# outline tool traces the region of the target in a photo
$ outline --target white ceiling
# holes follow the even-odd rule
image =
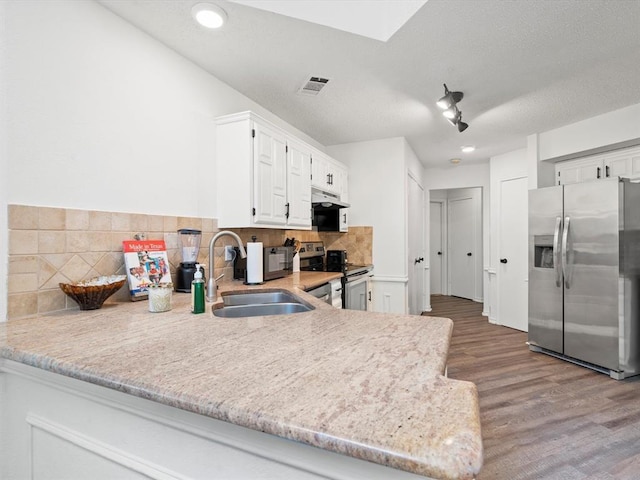
[[[491,156],[525,147],[527,136],[640,102],[640,0],[429,0],[412,16],[416,1],[383,1],[379,3],[400,5],[405,19],[366,8],[365,25],[388,17],[390,23],[374,34],[346,24],[341,17],[338,29],[296,18],[295,11],[283,15],[245,5],[246,1],[233,2],[210,0],[228,12],[228,23],[221,32],[207,31],[193,22],[190,9],[198,0],[101,0],[97,1],[323,144],[328,145],[404,136],[425,166],[448,166],[451,158],[460,157],[465,164],[485,161]],[[434,101],[443,95],[443,82],[451,89],[465,92],[459,107],[469,128],[461,134],[443,118]],[[365,6],[371,2],[356,0],[304,0],[306,4],[327,7],[318,23],[332,24],[330,13],[342,4]],[[329,84],[315,97],[296,93],[310,75],[330,78]],[[473,154],[461,154],[460,146],[471,143],[479,147]],[[386,42],[372,38],[385,30],[390,37]],[[363,9],[349,8],[350,14],[362,15]],[[299,3],[271,1],[275,4]]]
[[[241,4],[349,32],[365,36],[382,41],[386,41],[400,28],[425,4],[427,0],[322,0],[228,0],[234,3]]]

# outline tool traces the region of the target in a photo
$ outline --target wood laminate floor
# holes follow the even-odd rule
[[[527,334],[513,329],[489,324],[486,317],[481,316],[482,304],[468,300],[445,296],[431,296],[432,311],[425,315],[451,318],[455,323],[448,364],[448,377],[475,382],[479,392],[484,452],[484,465],[478,480],[560,479],[567,480],[585,480],[640,479],[640,376],[617,382],[603,374],[539,353],[530,352],[526,344]]]

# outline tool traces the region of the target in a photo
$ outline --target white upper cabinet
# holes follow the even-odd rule
[[[217,118],[216,152],[217,156],[217,180],[215,184],[218,202],[218,226],[224,228],[262,227],[311,229],[311,147],[251,112],[243,112]]]
[[[253,159],[254,167],[254,196],[255,214],[254,223],[265,224],[282,225],[286,223],[287,184],[287,173],[286,140],[284,136],[269,128],[254,121],[253,143],[254,151]]]
[[[348,171],[346,166],[323,153],[314,149],[312,156],[312,178],[311,183],[312,187],[327,193],[337,195],[341,200],[346,202],[348,199]]]
[[[580,160],[576,160],[561,162],[556,165],[556,183],[559,185],[569,184],[582,182],[594,179],[600,178],[602,174],[602,160],[586,159],[582,159]]]
[[[287,144],[288,149],[287,188],[287,225],[290,227],[311,228],[311,151],[309,147],[294,140],[290,140]]]
[[[559,162],[555,165],[556,179],[556,184],[561,185],[614,177],[620,177],[634,179],[640,179],[640,147],[632,147],[630,148],[622,149],[574,160]]]

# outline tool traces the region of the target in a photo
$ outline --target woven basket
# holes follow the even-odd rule
[[[61,290],[78,304],[81,310],[92,310],[101,308],[105,300],[121,288],[126,281],[126,276],[120,274],[119,276],[103,277],[99,277],[86,281],[73,284],[59,283]]]

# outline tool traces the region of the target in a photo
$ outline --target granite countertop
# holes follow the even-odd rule
[[[147,302],[106,303],[101,310],[64,312],[0,323],[0,357],[129,393],[182,409],[355,457],[434,478],[473,479],[483,463],[477,392],[473,383],[449,379],[444,376],[453,322],[449,319],[335,309],[303,291],[340,276],[334,273],[303,272],[256,287],[248,287],[237,281],[220,284],[220,291],[284,287],[314,306],[313,311],[290,315],[231,319],[213,317],[209,303],[204,314],[190,314],[190,295],[174,293],[171,312],[149,313]]]

